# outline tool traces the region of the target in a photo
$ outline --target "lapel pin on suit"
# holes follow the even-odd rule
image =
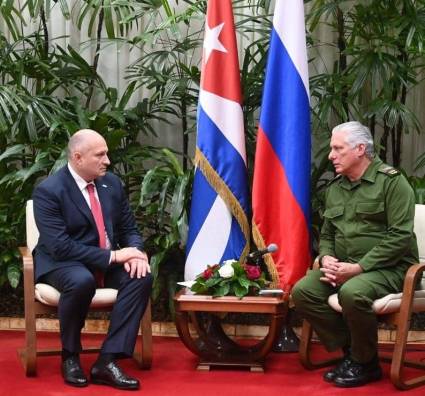
[[[108,186],[104,184],[102,184],[102,187],[107,188]]]

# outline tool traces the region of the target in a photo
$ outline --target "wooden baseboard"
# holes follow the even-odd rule
[[[266,334],[268,328],[266,326],[252,325],[226,324],[224,327],[227,334],[239,338],[263,338]],[[174,322],[152,322],[152,332],[154,336],[165,336],[176,337],[178,336]],[[4,317],[0,317],[0,330],[24,330],[25,326],[25,322],[23,318]],[[91,333],[106,333],[108,326],[108,320],[88,319],[82,332]],[[37,320],[37,329],[44,331],[50,331],[59,332],[59,324],[57,319],[49,319],[41,318]],[[378,336],[380,342],[392,342],[395,338],[395,334],[394,330],[390,330],[380,329]],[[425,331],[410,331],[409,334],[408,342],[425,343]],[[298,336],[300,333],[300,328],[293,329]]]

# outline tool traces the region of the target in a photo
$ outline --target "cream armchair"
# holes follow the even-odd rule
[[[26,232],[27,246],[20,248],[23,264],[24,286],[25,324],[25,347],[18,350],[18,354],[23,364],[27,376],[31,376],[36,375],[36,362],[37,356],[48,355],[55,355],[61,353],[61,348],[51,349],[37,349],[37,329],[36,322],[39,315],[50,313],[56,313],[60,295],[59,291],[49,285],[41,283],[34,284],[34,268],[32,252],[36,245],[39,237],[39,233],[34,219],[33,210],[33,203],[30,199],[26,206]],[[138,337],[135,350],[134,357],[142,369],[150,369],[152,360],[152,341],[151,318],[151,307],[149,303],[141,322],[140,326],[141,336]],[[117,293],[117,289],[102,288],[98,288],[91,302],[90,310],[97,311],[110,311],[116,299]],[[99,347],[89,347],[83,349],[83,352],[95,352],[99,351]]]
[[[380,320],[396,326],[396,336],[392,356],[379,356],[382,360],[391,362],[391,368],[390,375],[392,383],[399,389],[408,389],[425,384],[425,375],[418,376],[413,378],[405,379],[403,375],[404,366],[414,367],[418,369],[425,369],[424,361],[412,361],[405,358],[407,346],[408,331],[410,326],[412,313],[425,312],[425,279],[423,275],[425,268],[425,205],[416,204],[415,209],[414,229],[418,242],[420,263],[410,267],[406,275],[402,293],[391,294],[373,302],[373,308]],[[309,323],[304,320],[302,330],[300,346],[300,356],[301,362],[308,370],[327,366],[336,363],[337,359],[330,359],[319,361],[313,361],[311,357],[311,342],[313,330]],[[338,297],[336,293],[328,298],[328,304],[338,312],[342,311],[341,307],[338,302]],[[418,281],[422,281],[419,291],[416,287]]]

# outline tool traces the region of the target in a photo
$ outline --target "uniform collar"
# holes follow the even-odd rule
[[[378,158],[380,157],[375,156],[370,164],[361,178],[361,180],[365,180],[369,182],[375,182],[376,177],[379,167],[384,163]]]
[[[383,163],[379,158],[380,157],[375,156],[364,173],[360,179],[352,183],[346,176],[342,176],[340,182],[340,186],[345,189],[350,190],[360,185],[363,180],[369,182],[374,183],[376,178],[377,173],[379,168]]]

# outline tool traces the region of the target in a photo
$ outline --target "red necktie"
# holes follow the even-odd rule
[[[89,183],[86,187],[89,194],[89,197],[91,209],[97,228],[99,237],[99,248],[106,248],[106,238],[104,222],[102,211],[98,200],[95,195],[94,190],[94,185]],[[96,271],[95,277],[97,283],[99,287],[103,287],[103,273],[100,271]]]
[[[94,185],[88,183],[87,188],[89,195],[91,209],[97,228],[99,236],[99,247],[106,248],[106,237],[103,216],[101,209],[100,204],[94,193]]]

